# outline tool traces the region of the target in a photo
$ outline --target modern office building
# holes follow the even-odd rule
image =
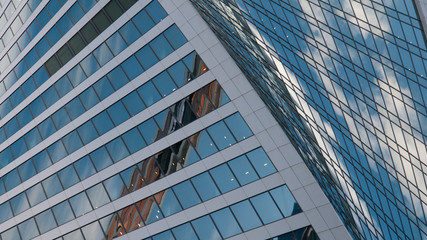
[[[0,0],[0,239],[234,239],[427,239],[425,218],[426,200],[426,72],[427,54],[421,19],[413,2],[389,1],[235,0]],[[417,2],[418,10],[423,8],[423,2]]]

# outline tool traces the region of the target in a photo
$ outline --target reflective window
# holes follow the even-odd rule
[[[282,217],[279,210],[274,202],[268,193],[265,193],[251,198],[250,200],[261,218],[264,224],[267,224],[282,218]]]
[[[240,225],[244,231],[247,231],[254,228],[258,227],[262,225],[262,223],[258,217],[257,214],[248,200],[245,200],[245,201],[232,205],[231,208]]]
[[[235,177],[228,167],[225,165],[221,165],[209,171],[222,193],[224,193],[232,190],[239,187],[239,183],[237,181]]]
[[[197,204],[201,202],[199,198],[190,181],[186,180],[188,181],[186,181],[174,186],[173,189],[177,196],[180,202],[184,209],[188,208]]]
[[[35,218],[39,229],[41,234],[42,234],[56,227],[56,223],[52,212],[50,211],[52,210],[48,210],[36,215],[36,217]]]
[[[217,196],[221,194],[220,193],[214,182],[209,174],[210,173],[205,172],[192,178],[191,181],[192,182],[203,201],[205,201]]]
[[[221,237],[219,233],[214,224],[209,216],[206,216],[192,221],[191,224],[192,224],[200,239],[211,239],[209,240],[221,239]]]
[[[227,238],[237,234],[241,232],[241,230],[237,222],[231,212],[229,208],[225,208],[225,209],[220,210],[211,214],[212,218],[220,232],[223,238]]]

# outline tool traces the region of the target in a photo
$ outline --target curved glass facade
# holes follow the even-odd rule
[[[427,239],[426,224],[427,203],[426,198],[427,120],[426,115],[427,97],[426,72],[427,56],[425,36],[413,2],[396,0],[382,1],[366,1],[344,0],[340,1],[282,0],[259,1],[255,0],[232,0],[228,1],[205,0],[192,1],[228,50],[286,132],[331,201],[353,237],[357,239]]]

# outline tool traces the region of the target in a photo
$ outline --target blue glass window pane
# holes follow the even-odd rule
[[[73,89],[73,88],[67,76],[65,75],[55,83],[55,87],[58,92],[59,96],[62,97],[64,96]]]
[[[119,31],[125,41],[126,41],[127,45],[128,45],[132,44],[135,40],[139,38],[141,35],[135,26],[132,21],[128,21],[123,27],[121,27]]]
[[[199,154],[202,159],[218,151],[215,145],[211,139],[208,135],[206,131],[204,131],[197,133],[189,138],[193,140],[198,142],[192,142],[194,147]]]
[[[53,105],[59,98],[59,97],[54,87],[52,86],[53,87],[49,87],[42,95],[42,97],[47,107],[49,107]]]
[[[160,4],[156,1],[152,1],[145,9],[152,18],[156,23],[161,21],[161,20],[167,16],[167,14]]]
[[[62,143],[61,140],[59,140],[50,146],[47,149],[51,158],[52,162],[56,163],[67,155],[65,148]]]
[[[35,84],[32,78],[27,79],[22,85],[21,88],[25,96],[26,97],[27,97],[32,93],[33,93],[36,88]]]
[[[134,116],[140,112],[145,109],[145,105],[140,98],[136,91],[134,91],[122,99],[123,104],[124,104],[126,109],[127,109],[131,116]]]
[[[221,237],[218,231],[209,216],[204,216],[204,217],[194,220],[191,223],[196,231],[200,239],[207,240],[212,240],[221,239]]]
[[[39,184],[35,185],[27,190],[26,189],[26,193],[30,206],[34,206],[43,201],[47,198],[46,197],[43,189],[41,183],[37,183]],[[1,209],[0,211],[1,213]]]
[[[43,37],[43,39],[42,37],[38,43],[37,43],[35,47],[39,55],[42,56],[50,49],[50,46],[46,38],[47,37]]]
[[[158,206],[153,197],[150,197],[147,201],[144,208],[144,212],[150,211],[149,212],[147,216],[147,219],[143,219],[145,220],[145,224],[147,225],[154,222],[159,220],[163,218],[163,216]],[[148,207],[152,208],[150,209],[152,210],[147,210]],[[151,206],[148,206],[149,205]]]
[[[231,208],[240,225],[244,231],[247,231],[254,228],[258,227],[262,225],[262,223],[259,218],[252,206],[248,200],[245,200],[245,201],[232,205]]]
[[[177,87],[169,75],[166,71],[164,71],[151,80],[159,91],[162,96],[164,97],[168,95],[177,89]]]
[[[130,116],[123,105],[121,101],[118,101],[107,109],[107,111],[113,121],[113,122],[115,125],[116,126],[120,124],[130,118]]]
[[[220,232],[223,238],[227,238],[242,232],[236,220],[232,214],[229,208],[226,208],[215,212],[211,214],[212,218]]]
[[[28,123],[33,119],[30,111],[28,107],[27,107],[23,109],[16,117],[18,121],[20,126],[22,127],[26,125]]]
[[[67,234],[62,237],[63,240],[83,240],[84,238],[80,230],[81,229],[77,229],[72,232]]]
[[[56,174],[46,179],[42,182],[43,187],[48,198],[49,198],[62,191],[62,187],[58,178]]]
[[[175,195],[171,189],[168,189],[163,191],[156,194],[155,199],[161,199],[161,201],[159,201],[159,205],[162,211],[162,212],[166,217],[171,215],[177,212],[182,210],[182,209]]]
[[[147,45],[138,51],[135,55],[145,70],[149,69],[152,66],[158,62],[158,58],[154,53],[152,49]]]
[[[26,193],[21,193],[10,200],[10,203],[12,207],[12,210],[15,216],[22,212],[26,210],[30,207],[26,197],[25,194]]]
[[[13,169],[12,171],[3,176],[3,180],[7,191],[11,190],[12,189],[17,186],[17,185],[21,183],[21,181],[18,174],[17,169]]]
[[[37,127],[39,131],[42,138],[43,139],[45,139],[55,132],[55,130],[56,130],[52,121],[51,118],[47,118],[47,119],[38,125]]]
[[[65,190],[66,189],[70,187],[76,183],[79,182],[79,179],[73,167],[73,165],[69,165],[69,166],[65,168],[58,172],[59,179],[60,179]]]
[[[172,231],[174,235],[177,240],[198,240],[198,238],[192,227],[189,223],[187,223],[180,226],[173,228]]]
[[[154,142],[157,138],[158,128],[154,120],[152,118],[148,120],[139,125],[138,128],[143,136],[147,144],[150,144]]]
[[[169,230],[164,232],[163,232],[159,234],[153,236],[152,239],[153,240],[173,240],[175,239],[171,232]]]
[[[110,201],[106,191],[105,190],[103,185],[101,183],[98,184],[86,190],[88,197],[94,209],[98,209],[97,208],[104,205]]]
[[[63,201],[63,202],[53,207],[52,210],[58,223],[58,225],[61,225],[73,219],[74,219],[74,215],[68,202],[69,201]]]
[[[270,191],[271,194],[276,203],[282,212],[282,214],[286,217],[296,214],[302,211],[298,204],[287,187],[288,186],[283,186],[281,187],[280,187]]]
[[[70,19],[69,19],[67,15],[63,15],[58,21],[57,24],[56,24],[59,29],[63,35],[69,31],[69,30],[73,25],[73,24]]]
[[[73,197],[69,199],[70,204],[73,210],[76,217],[83,215],[88,212],[92,210],[92,208],[89,201],[86,196],[85,192],[81,192],[83,193],[78,194]]]
[[[35,218],[41,234],[42,234],[56,227],[56,223],[52,213],[50,209],[48,210],[43,212],[37,215],[36,216]]]
[[[152,82],[150,81],[141,86],[137,91],[144,102],[146,106],[149,106],[161,99],[161,97],[157,90],[154,86]]]
[[[21,239],[23,240],[27,240],[31,239],[35,237],[39,234],[34,218],[31,218],[18,225],[19,230],[21,234]]]
[[[119,175],[116,175],[104,181],[103,184],[111,200],[113,201],[122,196],[127,194],[127,190],[125,185],[123,184],[122,180]]]
[[[57,112],[54,113],[51,117],[55,125],[58,130],[65,126],[67,124],[71,121],[67,113],[64,108],[60,108]]]
[[[87,12],[95,5],[97,1],[95,0],[86,0],[82,1],[79,1],[80,4],[84,11]]]
[[[116,162],[120,160],[129,155],[129,153],[121,138],[117,138],[105,145],[109,153],[114,162]]]
[[[10,148],[8,148],[4,149],[1,153],[0,151],[0,159],[2,159],[2,161],[0,161],[0,165],[3,167],[10,163],[13,159],[11,153]]]
[[[107,62],[113,58],[113,56],[110,50],[105,43],[102,43],[98,48],[93,51],[93,54],[98,61],[101,66],[105,65]]]
[[[40,30],[40,27],[38,23],[36,22],[38,21],[34,21],[28,26],[27,30],[26,30],[30,38],[33,39],[37,34]]]
[[[99,239],[100,240],[105,239],[102,229],[98,222],[97,221],[85,226],[81,229],[86,240],[87,239],[91,239],[95,240]]]
[[[131,57],[124,61],[121,66],[122,66],[129,79],[131,80],[135,78],[143,72],[143,70],[141,66],[133,55]]]
[[[112,93],[114,92],[114,90],[109,81],[106,77],[103,77],[103,78],[96,82],[93,86],[101,101],[107,97]]]
[[[203,201],[206,201],[212,198],[220,195],[220,193],[214,182],[209,174],[210,173],[205,172],[205,173],[199,175],[192,178],[191,181],[192,182]]]
[[[107,38],[106,44],[108,45],[112,52],[115,57],[127,47],[127,45],[126,43],[117,31],[116,33],[112,35],[108,40]]]
[[[105,168],[111,165],[112,163],[112,161],[107,151],[104,147],[102,147],[94,151],[90,154],[90,156],[97,171],[100,171]]]
[[[186,181],[174,186],[173,189],[179,201],[184,209],[186,209],[195,205],[201,202],[201,201],[190,181],[186,180],[188,181]]]
[[[264,224],[267,224],[280,219],[282,218],[282,216],[279,210],[268,193],[265,193],[251,198],[250,200],[255,208],[258,214],[261,218]]]
[[[36,171],[34,166],[31,160],[29,160],[20,165],[18,168],[19,173],[21,177],[22,181],[25,181],[32,177],[36,174]]]
[[[48,167],[52,164],[49,156],[46,150],[43,151],[33,157],[33,161],[35,166],[37,170],[37,172],[41,172],[42,171]]]
[[[43,112],[46,108],[41,98],[39,97],[38,97],[29,104],[30,109],[34,117],[38,116],[39,114]]]
[[[145,10],[142,10],[136,15],[132,19],[141,33],[144,34],[154,26],[154,22],[153,21],[148,15]]]
[[[93,88],[89,88],[87,89],[79,95],[80,99],[84,106],[86,110],[90,109],[91,108],[99,102],[99,100]]]
[[[138,130],[139,129],[135,128],[123,134],[123,138],[125,142],[125,143],[131,154],[132,154],[146,146],[145,142]]]
[[[24,138],[20,138],[10,146],[12,153],[15,159],[22,155],[23,154],[27,151],[27,149],[26,145],[24,141]]]
[[[176,25],[174,25],[172,26],[164,32],[164,34],[167,39],[174,49],[177,49],[183,45],[187,42],[187,40],[181,32]]]
[[[261,147],[246,154],[249,159],[249,160],[255,168],[257,172],[261,178],[276,172],[275,168],[266,154]]]
[[[103,111],[92,119],[93,122],[99,134],[99,135],[103,135],[106,132],[113,128],[114,126],[107,113],[105,112],[107,111]]]
[[[77,131],[82,140],[83,144],[86,144],[98,137],[98,132],[97,134],[96,130],[91,121],[89,121],[85,123],[78,128],[77,127]]]
[[[9,202],[4,202],[4,203],[0,205],[0,212],[3,214],[0,214],[0,223],[2,223],[7,220],[13,217],[12,212],[12,211],[10,207]]]
[[[55,1],[50,1],[48,2],[50,3],[46,4],[46,8],[49,12],[51,16],[54,16],[61,7],[60,3],[58,1],[54,0]]]
[[[160,35],[153,40],[149,44],[159,59],[162,59],[169,55],[173,50],[169,43],[168,43],[166,39],[163,35]]]
[[[224,193],[232,190],[239,187],[239,183],[237,181],[235,177],[230,170],[227,165],[224,164],[217,167],[209,171],[217,184],[222,193]]]
[[[190,74],[191,74],[187,69],[183,62],[181,61],[180,61],[169,67],[167,71],[168,71],[170,75],[173,79],[176,84],[180,87],[187,83],[190,79],[191,80]]]
[[[38,56],[35,48],[34,48],[30,50],[24,58],[28,66],[31,67],[35,64],[36,60],[37,62],[39,58]]]
[[[100,68],[99,64],[98,63],[93,54],[91,54],[86,57],[86,58],[82,60],[80,64],[82,68],[86,75],[86,76],[90,76]]]
[[[27,72],[28,68],[24,60],[22,60],[15,66],[14,70],[16,74],[18,80],[20,78]]]
[[[209,134],[212,138],[220,150],[221,150],[232,145],[236,143],[235,139],[234,138],[224,123],[225,122],[219,122],[209,127],[207,130]]]
[[[241,185],[245,185],[249,183],[258,179],[258,176],[246,157],[247,156],[241,156],[233,160],[228,163],[232,170],[234,174],[237,178],[239,182]]]
[[[18,131],[19,127],[18,123],[16,119],[17,118],[13,118],[8,122],[6,123],[4,128],[6,133],[6,136],[10,137],[11,136]]]
[[[37,16],[36,18],[39,23],[40,26],[44,27],[50,19],[51,18],[46,8],[44,8]]]
[[[224,120],[227,125],[237,140],[238,141],[240,141],[249,137],[249,136],[253,136],[251,131],[240,115],[241,114],[236,113],[228,117]]]
[[[83,180],[92,175],[95,173],[96,173],[96,171],[89,157],[87,156],[86,156],[81,159],[75,162],[74,165],[75,168],[78,175],[81,180]]]
[[[110,82],[114,88],[116,90],[120,88],[124,85],[129,81],[125,74],[120,66],[118,66],[107,75],[108,79],[109,77]]]
[[[78,22],[84,14],[83,10],[80,7],[78,3],[75,3],[67,12],[71,19],[74,24]]]
[[[86,78],[86,76],[83,70],[80,65],[77,65],[67,73],[67,75],[72,85],[75,87],[85,80]]]
[[[19,236],[18,228],[16,227],[14,227],[6,231],[1,234],[2,239],[20,239],[20,234]]]
[[[49,76],[45,68],[44,67],[40,67],[33,75],[33,78],[35,82],[36,86],[41,86],[49,77]]]

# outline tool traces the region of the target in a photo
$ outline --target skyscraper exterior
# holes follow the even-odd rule
[[[91,0],[9,1],[1,1],[0,92],[0,239],[228,239],[287,239],[351,239],[350,234],[295,148],[247,79],[190,1],[162,0]]]
[[[427,117],[427,82],[426,73],[427,61],[426,40],[422,25],[426,23],[425,13],[426,1],[402,1],[398,0],[372,1],[344,0],[340,1],[282,0],[263,1],[251,0],[221,1],[211,0],[192,1],[228,50],[286,132],[339,214],[354,239],[427,239],[426,217]]]
[[[273,239],[426,239],[425,209],[426,135],[426,48],[420,16],[415,7],[423,8],[423,2],[383,1],[309,1],[127,0],[0,0],[0,239]]]

